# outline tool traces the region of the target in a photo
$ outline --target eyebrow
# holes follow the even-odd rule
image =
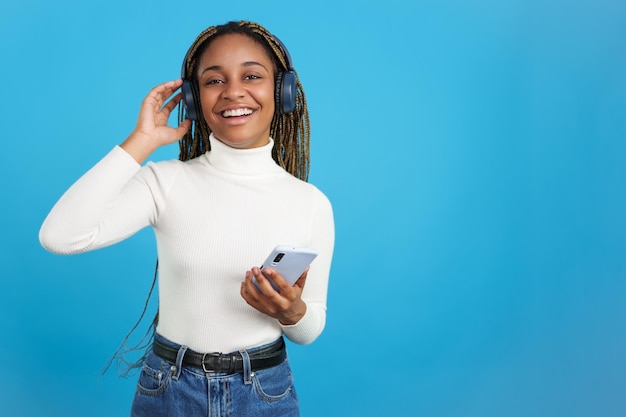
[[[243,63],[240,66],[245,67],[259,66],[261,67],[268,71],[268,69],[262,64],[258,62],[254,61],[247,61]],[[218,71],[222,69],[223,67],[219,65],[214,65],[208,67],[201,71],[202,72],[198,75],[201,76],[206,72],[209,71]]]

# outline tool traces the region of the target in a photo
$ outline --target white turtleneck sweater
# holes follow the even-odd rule
[[[72,186],[56,204],[41,227],[39,240],[48,251],[61,254],[74,254],[105,247],[127,238],[146,226],[153,226],[156,235],[159,264],[159,322],[157,331],[168,339],[200,352],[229,352],[271,342],[283,333],[291,340],[300,344],[310,343],[320,334],[325,325],[327,288],[334,242],[334,229],[332,209],[328,199],[315,187],[292,176],[274,162],[271,156],[273,141],[261,148],[240,150],[228,147],[211,136],[211,151],[185,163],[177,160],[148,163],[142,167],[120,147],[116,147]],[[302,297],[308,307],[304,316],[296,325],[286,326],[249,306],[239,293],[246,270],[259,265],[276,245],[313,247],[320,251],[309,271]]]

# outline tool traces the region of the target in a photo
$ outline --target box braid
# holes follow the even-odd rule
[[[310,162],[309,149],[310,134],[309,127],[310,122],[306,100],[302,85],[296,73],[296,103],[295,110],[288,114],[282,114],[277,110],[274,115],[270,128],[270,135],[274,141],[272,156],[276,163],[294,176],[304,181],[308,180]],[[240,21],[210,27],[203,31],[196,39],[190,47],[187,60],[184,64],[195,88],[197,88],[197,81],[196,77],[199,58],[212,41],[220,36],[228,34],[243,34],[256,41],[264,47],[274,63],[275,72],[288,70],[286,58],[280,45],[269,31],[257,23],[246,21]],[[179,160],[185,161],[196,157],[210,150],[210,144],[208,140],[211,130],[205,120],[201,117],[179,142],[180,148]],[[179,122],[183,121],[184,113],[179,105]]]

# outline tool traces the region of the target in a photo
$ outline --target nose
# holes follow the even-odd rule
[[[230,80],[226,84],[224,90],[223,88],[222,96],[227,99],[231,99],[232,100],[240,98],[244,96],[245,92],[243,84],[241,81],[234,79],[236,80]]]

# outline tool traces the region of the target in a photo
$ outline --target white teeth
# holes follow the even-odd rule
[[[239,108],[241,109],[226,110],[222,112],[222,116],[228,118],[228,117],[241,116],[248,115],[252,114],[252,110],[248,108]]]

